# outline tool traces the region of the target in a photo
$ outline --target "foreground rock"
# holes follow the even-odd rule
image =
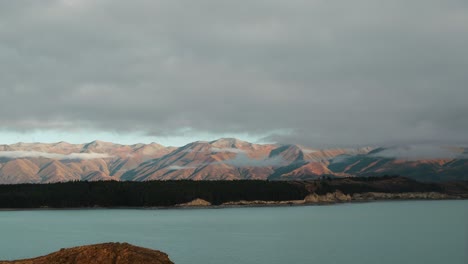
[[[159,251],[149,249],[135,246],[125,243],[106,243],[102,244],[76,247],[67,249],[62,249],[54,253],[44,256],[26,260],[6,261],[0,261],[0,264],[12,263],[19,264],[174,264],[168,257],[168,255]]]

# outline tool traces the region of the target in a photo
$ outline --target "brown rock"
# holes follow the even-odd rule
[[[304,202],[307,203],[329,203],[342,202],[351,201],[351,196],[346,194],[346,195],[341,192],[342,191],[337,191],[332,193],[328,193],[324,195],[319,195],[315,193],[309,195],[305,197]]]
[[[176,205],[178,206],[185,207],[189,207],[206,206],[211,206],[211,203],[205,200],[198,198],[187,203]]]
[[[19,264],[144,264],[174,264],[168,257],[168,255],[159,251],[149,249],[135,246],[125,243],[105,243],[102,244],[83,246],[66,249],[62,249],[54,253],[44,256],[26,260],[6,261],[0,261],[0,264],[12,263]]]

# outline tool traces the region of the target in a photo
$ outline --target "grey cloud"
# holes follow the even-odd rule
[[[309,1],[251,0],[243,3],[213,0],[189,1],[134,1],[46,0],[42,1],[1,1],[0,7],[0,121],[2,128],[20,131],[44,129],[78,130],[82,127],[116,131],[142,131],[151,135],[176,135],[183,128],[190,128],[192,132],[265,134],[275,130],[291,132],[270,135],[266,140],[301,144],[318,147],[425,142],[466,142],[468,131],[467,77],[468,61],[468,3],[464,1],[406,0]]]
[[[307,153],[307,154],[314,153],[318,152],[318,150],[308,149],[303,149],[305,148],[301,149],[302,152]]]
[[[113,157],[107,154],[99,153],[73,153],[65,155],[64,154],[52,153],[33,151],[0,151],[0,158],[36,158],[40,157],[52,159],[65,160],[76,160],[76,159],[80,160],[97,159],[110,158]]]
[[[245,153],[245,151],[241,149],[233,148],[219,148],[213,147],[212,146],[211,151],[217,153],[222,152],[239,153]]]
[[[271,167],[269,166],[278,167],[286,164],[286,162],[281,156],[277,156],[264,159],[257,159],[249,158],[246,154],[242,153],[238,153],[235,158],[219,162],[220,163],[231,165],[237,167]]]
[[[331,159],[330,160],[332,164],[338,163],[342,163],[346,162],[351,158],[353,157],[349,155],[341,155],[336,157],[335,157]]]
[[[446,147],[442,146],[434,145],[423,145],[415,145],[399,146],[385,149],[374,154],[371,156],[378,157],[393,158],[409,160],[432,159],[468,159],[468,155],[465,153],[465,149],[461,148]]]

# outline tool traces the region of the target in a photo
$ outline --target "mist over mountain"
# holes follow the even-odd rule
[[[62,142],[48,144],[44,143],[20,143],[9,145],[0,145],[0,184],[64,182],[69,181],[95,181],[106,180],[129,181],[168,180],[230,180],[249,179],[272,180],[294,180],[315,179],[323,176],[332,177],[376,176],[396,174],[419,180],[430,181],[468,180],[468,159],[466,153],[467,149],[462,147],[413,146],[318,149],[292,144],[256,144],[232,138],[224,138],[212,141],[196,141],[181,147],[166,147],[156,143],[146,144],[123,145],[100,141],[95,141],[85,144],[73,144]]]

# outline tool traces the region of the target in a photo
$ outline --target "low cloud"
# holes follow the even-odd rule
[[[109,158],[113,157],[104,153],[73,153],[65,155],[66,154],[52,153],[33,151],[2,151],[0,154],[0,158],[9,158],[13,159],[18,158],[39,158],[39,157],[52,159],[63,160],[82,160],[97,159]]]
[[[172,165],[166,168],[169,170],[179,170],[190,169],[194,169],[197,167],[193,166],[182,166],[176,165]]]
[[[340,155],[335,157],[330,160],[331,164],[333,164],[346,162],[353,156],[347,155]]]
[[[448,147],[435,145],[410,145],[406,146],[400,146],[388,148],[370,155],[375,157],[392,158],[409,160],[432,159],[468,159],[468,156],[463,148]]]
[[[307,154],[319,152],[317,150],[309,149],[302,149],[302,152]]]
[[[245,153],[246,151],[240,149],[234,148],[220,148],[212,147],[211,150],[212,152],[217,153],[223,152],[236,153]]]
[[[237,167],[269,167],[273,166],[274,167],[278,167],[286,164],[286,161],[281,156],[277,156],[269,158],[259,160],[257,159],[253,159],[249,157],[244,153],[238,153],[235,158],[228,160],[226,160],[219,163],[221,163],[231,165]]]

